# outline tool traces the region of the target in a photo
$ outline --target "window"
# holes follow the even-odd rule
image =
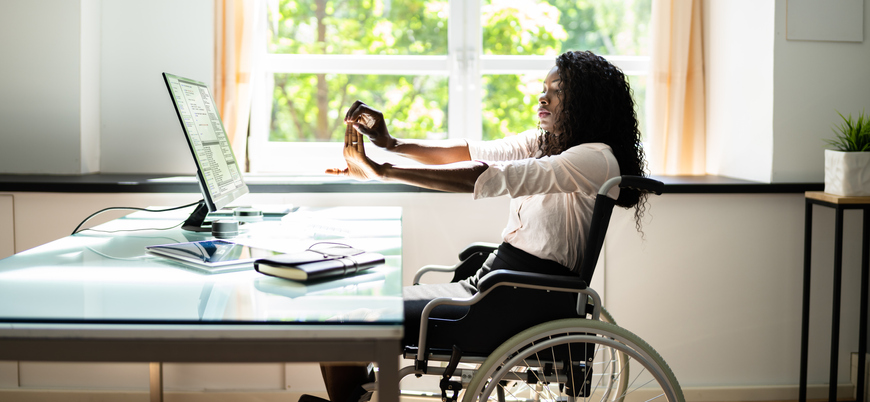
[[[553,67],[555,56],[566,50],[591,50],[608,58],[629,76],[642,119],[648,55],[650,0],[266,0],[254,40],[255,60],[262,68],[262,84],[255,85],[249,148],[251,171],[318,174],[328,167],[344,167],[340,149],[344,131],[343,117],[348,107],[358,98],[384,112],[392,134],[404,138],[449,138],[492,139],[526,130],[536,125],[535,106],[543,77]],[[375,160],[387,160],[393,157],[368,146],[367,151]]]

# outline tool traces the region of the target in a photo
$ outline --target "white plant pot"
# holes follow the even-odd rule
[[[831,150],[825,150],[825,193],[843,196],[870,196],[870,152],[846,152]]]

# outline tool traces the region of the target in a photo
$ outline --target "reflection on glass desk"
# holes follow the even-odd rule
[[[157,213],[138,212],[85,231],[0,260],[0,360],[122,362],[149,362],[151,401],[162,401],[162,362],[375,362],[381,370],[378,379],[379,402],[398,402],[398,353],[402,336],[401,207],[340,207],[315,209],[303,208],[280,219],[246,223],[244,234],[232,240],[247,244],[289,252],[304,250],[316,242],[337,242],[386,256],[385,263],[354,276],[328,282],[302,284],[259,274],[251,268],[227,273],[213,273],[145,253],[145,246],[203,240],[211,236],[171,228],[186,218],[189,212]]]
[[[386,256],[386,263],[356,276],[307,285],[259,274],[251,268],[233,272],[212,274],[184,264],[144,253],[145,247],[151,245],[202,240],[210,236],[176,230],[135,230],[173,226],[177,221],[164,219],[166,214],[136,213],[94,228],[112,233],[85,231],[18,254],[0,261],[0,322],[111,323],[170,323],[273,324],[402,324],[401,279],[401,209],[386,207],[343,208],[302,210],[280,220],[246,223],[246,233],[233,241],[289,252],[300,251],[319,241],[338,242]]]

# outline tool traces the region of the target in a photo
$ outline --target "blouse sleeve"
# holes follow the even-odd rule
[[[483,141],[468,141],[470,155],[472,160],[487,161],[501,161],[523,159],[533,157],[536,149],[537,151],[537,142],[538,134],[537,130],[529,130],[522,133],[512,136],[497,140]]]
[[[475,183],[474,199],[507,195],[515,197],[537,194],[560,193],[573,193],[577,192],[590,196],[594,195],[605,181],[620,174],[618,164],[609,146],[598,143],[596,144],[584,144],[573,147],[557,155],[539,158],[527,158],[518,160],[489,162],[487,170],[482,173]],[[614,198],[619,195],[616,186],[610,195]]]

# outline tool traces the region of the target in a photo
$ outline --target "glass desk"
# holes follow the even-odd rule
[[[352,277],[307,285],[259,274],[251,268],[215,274],[145,253],[145,246],[207,239],[208,235],[175,230],[148,230],[173,226],[185,217],[151,213],[135,213],[94,228],[109,232],[85,231],[0,260],[0,360],[120,362],[151,362],[151,400],[162,400],[162,362],[375,362],[379,368],[379,401],[398,402],[398,357],[402,335],[401,209],[397,207],[341,207],[317,209],[302,209],[282,219],[244,224],[248,232],[232,240],[289,252],[300,251],[319,241],[338,242],[386,256],[386,263]]]

